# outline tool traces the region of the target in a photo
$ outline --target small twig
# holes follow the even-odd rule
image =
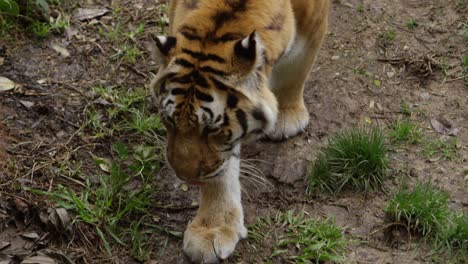
[[[452,82],[455,81],[463,79],[468,78],[468,75],[464,75],[466,76],[462,76],[457,78],[447,80],[446,79],[444,83]]]

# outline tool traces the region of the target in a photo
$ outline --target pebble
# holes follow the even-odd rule
[[[335,60],[339,60],[340,58],[340,56],[334,55],[336,56],[332,56],[331,59],[335,61]]]
[[[422,100],[428,100],[430,98],[430,94],[426,92],[422,93],[421,92],[420,96]]]

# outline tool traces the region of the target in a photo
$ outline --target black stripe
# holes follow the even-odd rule
[[[222,126],[228,126],[229,124],[229,118],[227,114],[225,112],[224,114],[224,118]]]
[[[222,43],[236,40],[243,39],[245,36],[239,33],[226,33],[219,37],[211,37],[210,40],[211,41],[215,43]]]
[[[160,88],[160,94],[163,94],[167,92],[166,85],[166,80],[164,80],[161,85]]]
[[[205,67],[201,67],[200,70],[204,72],[210,73],[221,76],[225,76],[226,74],[225,72],[221,70],[215,69],[209,66],[203,66]]]
[[[218,115],[215,121],[215,123],[219,123],[217,122],[221,121],[222,117],[222,115]]]
[[[227,99],[227,107],[230,108],[235,108],[237,107],[238,99],[237,97],[230,93],[229,92]]]
[[[181,58],[177,58],[179,59],[176,59],[175,64],[177,64],[182,66],[186,68],[194,68],[194,64],[193,64],[186,60]]]
[[[202,106],[201,105],[201,109],[207,113],[208,113],[208,114],[210,117],[210,119],[213,119],[214,115],[213,111],[209,108]]]
[[[175,103],[173,100],[169,99],[165,104],[164,106],[167,107],[167,106]]]
[[[198,91],[200,90],[195,89],[195,95],[197,99],[208,102],[213,102],[214,99],[213,98],[211,95]]]
[[[169,80],[172,82],[183,84],[191,83],[192,82],[191,73],[181,76],[174,77]]]
[[[252,116],[257,120],[261,121],[265,123],[266,122],[266,118],[264,113],[261,109],[257,108],[254,108],[252,112]]]
[[[239,109],[239,110],[236,111],[236,116],[239,122],[241,127],[242,127],[243,132],[241,137],[245,136],[247,132],[248,124],[247,125],[247,120],[245,112]]]
[[[193,73],[192,71],[192,77],[196,84],[197,85],[204,88],[208,88],[209,86],[209,85],[205,77],[202,76],[198,71],[194,71]]]
[[[214,78],[210,78],[210,79],[213,83],[216,88],[220,90],[226,91],[230,88],[224,84],[216,79]]]
[[[228,130],[228,132],[227,141],[231,141],[232,137],[233,134],[231,130]]]
[[[202,38],[197,34],[197,30],[195,28],[188,26],[182,26],[179,31],[183,36],[189,40],[196,40],[200,41]]]
[[[185,95],[187,94],[187,90],[180,88],[176,88],[171,90],[171,94],[175,96],[178,95]]]
[[[226,60],[219,56],[215,54],[204,54],[206,53],[192,51],[188,49],[183,48],[182,51],[183,52],[193,57],[202,61],[207,61],[209,60],[214,61],[220,63],[226,63]]]

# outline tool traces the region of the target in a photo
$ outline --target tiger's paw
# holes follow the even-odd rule
[[[279,141],[287,139],[295,136],[304,131],[309,121],[309,114],[307,110],[303,104],[301,106],[295,107],[280,107],[278,112],[278,116],[275,127],[275,130],[267,134],[267,138],[274,141]]]
[[[193,263],[217,263],[229,257],[234,251],[239,240],[247,237],[247,230],[241,222],[234,225],[230,225],[225,222],[214,224],[205,223],[208,219],[203,220],[195,218],[193,222],[189,224],[184,234],[183,247],[184,252]],[[229,218],[230,214],[225,217]]]

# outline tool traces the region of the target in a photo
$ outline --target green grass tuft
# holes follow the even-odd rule
[[[425,183],[417,182],[411,192],[405,184],[389,202],[385,210],[395,221],[403,223],[409,227],[412,230],[419,232],[425,237],[430,237],[439,236],[439,232],[446,226],[449,220],[450,212],[448,206],[448,199],[449,197],[447,193],[432,186],[429,182]]]
[[[414,29],[418,27],[419,26],[418,22],[414,19],[413,18],[409,20],[406,25],[408,29]]]
[[[416,144],[422,141],[422,134],[420,128],[418,128],[418,126],[414,124],[409,121],[403,121],[399,119],[393,126],[392,129],[389,133],[390,138],[395,142],[405,142],[411,144]]]
[[[332,137],[329,141],[329,145],[323,150],[319,154],[313,166],[312,172],[309,178],[309,186],[308,191],[311,192],[318,189],[322,191],[334,192],[338,192],[344,189],[353,189],[361,191],[365,191],[378,189],[382,185],[388,167],[387,148],[384,142],[384,137],[382,131],[378,128],[374,127],[372,128],[358,128],[349,130],[338,134]]]
[[[267,258],[267,262],[280,259],[282,263],[321,263],[327,261],[340,262],[344,260],[344,256],[345,247],[348,243],[344,237],[342,229],[329,220],[309,219],[302,210],[300,213],[295,213],[293,209],[284,213],[278,212],[275,217],[258,218],[256,224],[250,227],[249,237],[258,243],[270,238],[275,235],[276,244],[271,255]]]
[[[441,248],[449,250],[456,258],[463,259],[468,262],[468,214],[464,213],[460,213],[458,214],[453,214],[453,218],[452,222],[444,231],[442,237]]]

